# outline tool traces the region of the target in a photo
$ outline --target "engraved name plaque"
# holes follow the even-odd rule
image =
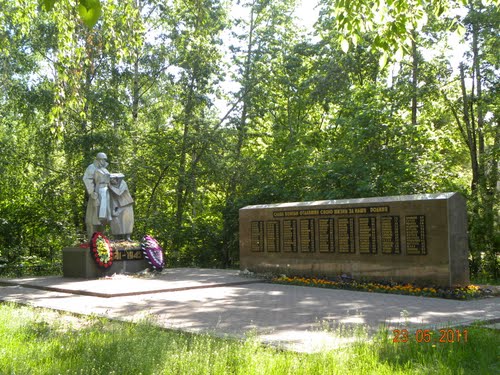
[[[280,230],[279,221],[269,221],[267,222],[266,223],[266,233],[267,251],[270,252],[279,252],[280,250]]]
[[[335,250],[334,224],[334,218],[329,218],[327,219],[318,219],[319,225],[319,252],[334,252]]]
[[[400,239],[400,220],[399,216],[383,216],[381,219],[381,230],[382,252],[384,254],[400,254],[401,250]]]
[[[315,219],[300,219],[300,234],[301,252],[315,252]]]
[[[262,221],[252,221],[251,224],[251,251],[254,252],[263,252],[264,250],[264,222]]]
[[[359,252],[363,254],[373,254],[377,253],[377,242],[376,217],[362,217],[358,219],[359,237]]]
[[[338,225],[338,248],[340,253],[355,253],[355,243],[354,238],[355,240],[354,227],[354,218],[348,217],[350,218],[341,218],[337,219]]]
[[[288,252],[297,252],[297,220],[283,220],[283,251]]]
[[[407,254],[416,255],[423,255],[427,254],[426,242],[425,219],[425,215],[416,215],[414,216],[406,216],[405,219],[406,248]]]

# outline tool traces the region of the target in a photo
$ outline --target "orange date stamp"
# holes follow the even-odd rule
[[[404,329],[393,329],[393,343],[405,343],[409,342],[426,343],[468,343],[468,330],[466,329],[461,330],[448,328],[449,329],[440,329],[436,330],[426,329],[418,329],[414,332]]]

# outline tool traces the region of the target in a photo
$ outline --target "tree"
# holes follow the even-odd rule
[[[450,99],[451,92],[445,94],[457,126],[469,153],[472,176],[470,188],[471,194],[472,215],[470,227],[473,272],[478,273],[483,263],[487,269],[487,273],[497,278],[500,273],[500,265],[497,254],[499,246],[498,215],[494,212],[498,208],[499,194],[497,187],[498,178],[499,143],[500,131],[498,125],[498,103],[497,96],[498,79],[495,73],[499,63],[494,40],[500,16],[496,7],[482,7],[481,2],[471,1],[468,6],[468,14],[464,20],[467,30],[466,36],[470,42],[471,49],[468,60],[461,62],[459,69],[459,94],[455,100]]]
[[[177,54],[177,64],[180,68],[179,75],[179,111],[174,115],[173,122],[179,133],[177,157],[175,213],[173,244],[173,250],[181,251],[190,236],[185,238],[189,204],[193,210],[192,214],[196,217],[192,199],[196,199],[199,164],[206,148],[205,143],[210,141],[211,126],[210,115],[211,104],[209,96],[214,93],[214,84],[220,76],[219,64],[221,57],[218,46],[221,42],[219,35],[224,27],[225,11],[219,1],[202,1],[174,2],[173,15],[170,21],[174,27],[172,41]]]
[[[410,53],[413,48],[412,41],[415,36],[415,32],[420,32],[427,23],[429,12],[439,16],[443,15],[449,8],[466,4],[466,0],[435,0],[428,3],[421,0],[395,0],[391,1],[379,0],[375,1],[357,0],[320,0],[322,17],[332,19],[333,26],[339,33],[337,37],[343,51],[347,52],[350,46],[356,46],[363,39],[363,35],[373,31],[378,31],[370,48],[381,53],[381,65],[385,65],[388,57],[394,54],[402,55],[405,50]]]
[[[297,34],[294,27],[292,14],[297,1],[284,0],[274,2],[253,0],[242,3],[241,8],[246,12],[246,16],[234,20],[233,36],[235,43],[231,46],[233,66],[236,68],[232,79],[239,84],[239,90],[230,96],[235,106],[229,117],[230,139],[226,165],[227,183],[224,188],[225,194],[223,211],[223,259],[225,264],[233,263],[237,259],[238,243],[238,208],[244,203],[258,198],[253,195],[258,189],[255,182],[260,180],[255,174],[258,167],[255,161],[263,157],[263,144],[272,140],[269,136],[276,120],[274,117],[276,110],[282,102],[277,91],[281,91],[277,83],[285,64],[286,55],[294,45]],[[268,176],[276,172],[268,170]],[[266,184],[261,179],[260,184]]]
[[[0,160],[2,179],[0,186],[0,256],[18,260],[24,255],[36,255],[54,257],[67,237],[73,237],[74,229],[69,218],[68,202],[65,194],[67,171],[62,168],[56,140],[48,123],[48,117],[54,97],[53,86],[44,64],[56,45],[55,30],[45,17],[37,17],[35,4],[21,4],[17,2],[2,2],[0,34],[2,41],[0,51],[0,63],[2,67],[0,102],[0,141],[3,145]]]
[[[431,59],[423,53],[431,45],[441,44],[457,20],[446,18],[446,10],[462,1],[350,1],[323,0],[314,36],[304,37],[294,19],[295,0],[248,0],[230,3],[214,0],[151,0],[67,1],[45,0],[30,2],[0,0],[0,142],[3,150],[0,156],[0,256],[37,254],[52,257],[39,243],[57,250],[82,238],[85,201],[80,175],[99,150],[109,155],[112,171],[124,172],[136,203],[136,236],[149,233],[157,237],[167,250],[174,250],[170,264],[232,266],[238,262],[238,209],[246,204],[457,190],[470,195],[473,256],[478,270],[482,252],[486,254],[493,273],[498,245],[498,167],[498,105],[497,8],[470,2],[468,17],[459,21],[466,25],[470,54],[464,57],[461,73],[455,76],[444,53]],[[98,3],[101,11],[90,27],[82,19],[78,7],[88,13]],[[228,5],[244,8],[248,16],[227,22]],[[234,89],[228,89],[225,80],[230,74]],[[216,108],[215,102],[225,101],[225,109]]]

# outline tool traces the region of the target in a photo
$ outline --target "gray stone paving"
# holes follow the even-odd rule
[[[146,318],[163,327],[195,332],[207,332],[221,336],[242,337],[249,334],[255,335],[264,342],[294,350],[311,352],[327,347],[337,347],[353,338],[338,335],[339,326],[345,329],[363,327],[372,333],[384,326],[390,329],[400,327],[430,329],[445,328],[480,321],[500,322],[500,297],[467,301],[362,292],[271,284],[258,279],[240,276],[239,271],[231,270],[185,269],[168,269],[156,278],[141,278],[118,276],[110,279],[82,280],[57,277],[42,277],[15,279],[0,279],[0,300],[9,301],[71,312],[79,314],[94,314],[127,321],[136,321]]]

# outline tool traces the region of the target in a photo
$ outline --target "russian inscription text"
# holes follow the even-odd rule
[[[301,252],[315,252],[315,219],[300,219],[300,234]]]
[[[359,241],[359,252],[362,253],[374,254],[377,253],[377,240],[376,221],[376,217],[362,217],[358,219]]]
[[[382,252],[384,254],[400,254],[401,250],[400,241],[400,220],[399,216],[385,216],[381,218],[381,230]]]
[[[427,254],[426,244],[425,215],[416,215],[414,216],[405,216],[406,251],[408,255],[423,255]]]
[[[280,245],[280,222],[278,221],[269,221],[267,222],[266,223],[266,229],[267,251],[270,252],[279,252],[280,250],[279,243]]]
[[[283,251],[288,252],[297,252],[297,220],[283,220]]]
[[[327,218],[318,220],[319,224],[319,252],[335,252],[334,229],[334,218]]]
[[[338,248],[340,253],[355,253],[355,243],[354,218],[350,217],[345,218],[344,217],[337,219],[338,225]]]
[[[264,222],[262,221],[252,221],[251,224],[251,251],[254,252],[263,252],[264,250]]]

